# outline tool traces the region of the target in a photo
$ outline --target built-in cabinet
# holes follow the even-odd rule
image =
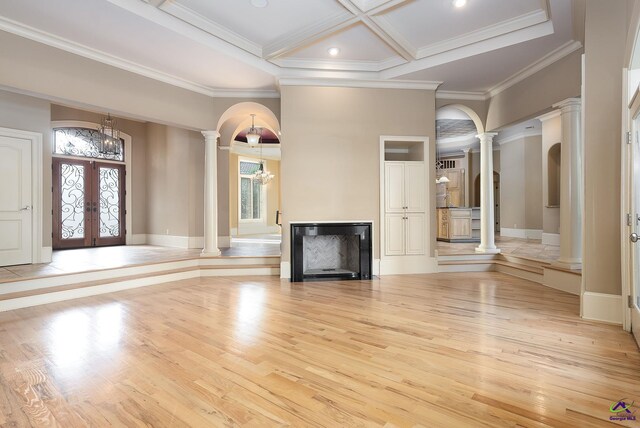
[[[449,242],[478,242],[479,230],[476,230],[479,226],[477,217],[480,210],[469,208],[437,208],[437,240]]]
[[[439,184],[437,185],[438,189],[437,198],[437,207],[461,207],[465,205],[464,180],[465,182],[465,170],[457,168],[458,169],[445,169],[441,170],[440,176],[446,176],[450,182]]]
[[[415,255],[425,255],[425,175],[424,162],[412,161],[389,161],[384,163],[385,209],[384,217],[385,225],[385,255],[390,256]]]

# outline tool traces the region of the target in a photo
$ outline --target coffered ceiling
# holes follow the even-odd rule
[[[457,9],[451,0],[268,0],[266,7],[255,7],[250,0],[3,0],[0,4],[0,29],[186,88],[213,95],[277,95],[278,83],[298,79],[338,79],[342,81],[393,82],[403,81],[436,86],[452,91],[484,92],[541,60],[551,61],[579,48],[573,29],[572,0],[468,0],[466,6]],[[327,51],[338,47],[339,53],[333,56]]]

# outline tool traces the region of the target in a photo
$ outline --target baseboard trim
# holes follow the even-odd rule
[[[127,242],[127,245],[143,245],[147,243],[147,235],[145,234],[132,234]]]
[[[226,248],[231,247],[231,237],[229,236],[218,236],[218,248]]]
[[[591,292],[584,292],[582,296],[582,318],[591,320],[600,321],[621,325],[623,320],[622,307],[622,295],[615,295]]]
[[[41,260],[34,263],[50,263],[52,260],[52,247],[48,246],[49,247],[41,247],[40,259]]]
[[[200,236],[198,237],[188,237],[188,248],[191,249],[196,249],[200,248],[200,249],[204,248],[204,236]]]
[[[281,261],[280,266],[280,278],[283,279],[290,279],[291,277],[290,266],[290,262]]]
[[[397,256],[380,259],[379,275],[413,274],[432,273],[438,273],[438,263],[437,258],[426,256]]]
[[[525,239],[542,239],[543,234],[543,230],[533,229],[524,229],[510,228],[500,227],[500,237],[511,237]]]
[[[542,244],[544,245],[548,245],[559,246],[560,244],[560,234],[548,233],[542,233]]]

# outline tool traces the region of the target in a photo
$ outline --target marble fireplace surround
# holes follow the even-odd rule
[[[328,280],[371,279],[372,265],[372,222],[291,222],[291,280],[295,282],[303,281]]]

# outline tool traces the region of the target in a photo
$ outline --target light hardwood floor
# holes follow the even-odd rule
[[[584,321],[578,317],[578,297],[498,273],[389,276],[381,280],[292,284],[272,277],[210,278],[178,282],[9,312],[0,314],[0,426],[254,426],[383,426],[470,427],[493,426],[611,426],[609,404],[621,398],[640,403],[640,354],[630,335],[615,326]]]

